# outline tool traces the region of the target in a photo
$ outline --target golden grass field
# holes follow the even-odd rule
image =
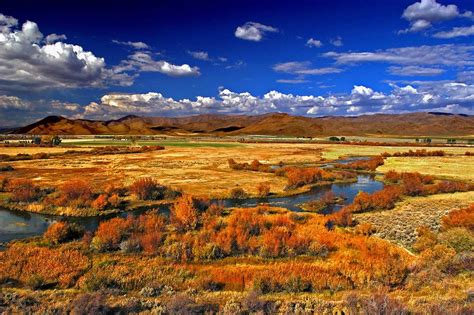
[[[320,144],[315,146],[317,146],[323,149],[323,157],[327,159],[336,159],[342,156],[372,156],[381,154],[387,152],[392,154],[396,152],[406,152],[410,150],[415,151],[415,150],[426,149],[427,151],[442,150],[448,154],[459,155],[464,155],[466,151],[474,151],[474,148],[458,147],[415,147],[393,146],[381,146],[359,145],[330,144]]]
[[[321,161],[321,150],[317,146],[297,145],[265,144],[249,144],[237,147],[187,147],[169,146],[165,150],[136,154],[96,155],[82,155],[53,157],[49,159],[20,161],[4,163],[14,166],[15,171],[8,173],[14,177],[29,178],[47,185],[56,186],[67,180],[82,178],[90,182],[99,189],[106,182],[118,182],[127,185],[140,177],[151,176],[163,184],[178,188],[197,196],[218,197],[227,197],[231,188],[240,187],[251,194],[256,193],[256,185],[262,182],[271,182],[271,192],[282,193],[287,181],[270,173],[231,170],[228,166],[227,160],[233,158],[239,162],[250,162],[256,158],[263,163],[277,164],[281,161],[288,163],[316,163]]]
[[[445,156],[443,157],[390,157],[386,159],[384,165],[380,166],[377,170],[382,172],[386,172],[390,170],[395,170],[399,172],[418,172],[424,174],[436,176],[440,178],[463,180],[470,181],[474,181],[474,156]]]
[[[375,155],[385,152],[393,153],[419,149],[416,147],[372,146],[330,144],[276,144],[240,144],[236,146],[166,146],[166,150],[133,154],[96,155],[53,156],[49,159],[8,162],[0,163],[12,165],[16,170],[9,175],[16,177],[29,178],[47,185],[56,186],[67,180],[80,178],[84,178],[98,188],[109,181],[128,185],[139,177],[150,176],[154,177],[163,184],[182,189],[194,195],[218,198],[227,196],[232,188],[239,187],[252,195],[256,193],[256,186],[262,182],[270,182],[272,193],[282,193],[286,183],[285,179],[268,173],[230,170],[226,161],[231,158],[239,162],[250,162],[255,159],[267,164],[276,164],[282,161],[286,164],[322,163],[322,158],[330,160],[345,156],[358,156]],[[447,147],[442,149],[457,156],[438,158],[433,157],[419,158],[389,158],[386,165],[378,169],[383,172],[391,169],[413,171],[462,179],[469,179],[474,171],[474,163],[470,163],[474,158],[462,156],[467,148]],[[14,155],[20,153],[58,153],[72,148],[50,148],[10,148],[1,147],[0,154]],[[90,150],[90,148],[83,146],[73,150]]]

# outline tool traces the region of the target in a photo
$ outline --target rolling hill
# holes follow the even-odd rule
[[[129,115],[116,120],[100,121],[95,120],[71,119],[59,116],[49,116],[30,125],[15,129],[11,132],[18,134],[28,134],[93,135],[117,134],[124,135],[152,135],[156,134],[179,135],[214,135],[218,136],[229,135],[267,135],[312,137],[338,135],[353,136],[383,135],[406,136],[469,136],[474,135],[474,116],[436,113],[416,113],[392,115],[388,114],[381,114],[352,117],[342,117],[334,116],[314,118],[277,113],[252,116],[244,115],[202,115],[182,117],[144,117]]]

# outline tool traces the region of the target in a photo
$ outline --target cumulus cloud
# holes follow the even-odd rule
[[[120,45],[131,47],[131,48],[139,50],[144,49],[148,49],[150,48],[149,45],[143,42],[139,41],[135,42],[131,41],[126,41],[112,40],[113,43]]]
[[[0,95],[0,109],[25,109],[29,108],[30,104],[29,102],[23,100],[18,97],[14,96]]]
[[[18,29],[18,21],[12,17],[0,15],[0,91],[7,92],[23,90],[54,88],[100,87],[107,83],[114,84],[120,84],[114,81],[115,76],[106,68],[105,59],[95,56],[92,52],[84,50],[81,46],[64,43],[58,40],[64,39],[63,35],[52,34],[44,37],[35,22],[27,21]]]
[[[0,96],[0,124],[5,127],[14,124],[28,123],[48,115],[63,115],[75,118],[106,119],[118,118],[130,114],[153,116],[178,116],[211,113],[230,114],[261,114],[273,112],[282,112],[297,115],[317,116],[328,115],[358,115],[370,113],[392,113],[430,111],[450,111],[458,113],[474,114],[472,105],[474,101],[474,84],[463,83],[451,81],[420,81],[412,84],[404,85],[391,84],[390,92],[382,92],[363,85],[355,85],[350,92],[333,95],[302,95],[288,94],[273,90],[261,96],[255,95],[248,92],[235,92],[221,87],[216,97],[198,96],[194,99],[175,99],[156,92],[129,94],[121,93],[105,94],[99,101],[83,105],[61,101],[48,101],[42,100],[32,101],[24,100],[14,96]]]
[[[93,102],[85,107],[84,116],[91,118],[99,118],[105,116],[119,117],[131,113],[139,114],[173,116],[207,113],[236,114],[260,114],[272,112],[283,112],[298,115],[349,115],[369,113],[394,113],[420,111],[431,111],[451,105],[456,103],[457,112],[471,113],[474,99],[474,85],[449,81],[449,82],[432,81],[417,85],[411,85],[399,86],[391,83],[391,91],[387,93],[376,91],[369,87],[361,85],[355,85],[349,93],[334,95],[301,95],[287,94],[273,90],[259,97],[248,92],[237,93],[225,88],[221,88],[217,97],[210,97],[198,96],[195,100],[167,98],[160,93],[153,92],[142,94],[110,94],[103,96],[98,103]]]
[[[306,43],[306,46],[310,47],[314,47],[318,48],[323,46],[323,43],[319,40],[311,38],[309,38]]]
[[[267,33],[273,33],[278,32],[278,29],[274,27],[262,24],[255,22],[248,22],[243,25],[236,28],[234,35],[238,38],[245,40],[258,42],[262,40]]]
[[[436,76],[441,74],[445,72],[445,70],[444,69],[428,67],[412,66],[392,66],[388,68],[388,72],[393,75],[402,76]]]
[[[58,35],[58,34],[53,33],[53,34],[48,35],[45,37],[45,41],[48,45],[49,44],[59,41],[67,40],[67,36],[63,34]]]
[[[401,31],[402,33],[407,32],[418,32],[430,28],[433,23],[449,20],[460,17],[471,17],[473,12],[467,11],[461,14],[456,4],[443,5],[433,0],[421,0],[420,2],[416,2],[408,6],[403,12],[402,17],[410,23],[410,28]]]
[[[455,27],[452,29],[448,31],[444,31],[438,32],[433,35],[433,37],[437,38],[441,38],[448,39],[446,38],[465,37],[474,35],[474,25],[471,26],[465,27]]]
[[[429,65],[452,66],[470,66],[474,65],[474,46],[461,44],[457,45],[451,44],[438,45],[428,46],[428,45],[387,49],[368,52],[345,52],[341,53],[333,52],[324,53],[324,57],[333,58],[339,64],[354,64],[366,62],[381,62],[404,65]]]
[[[198,67],[193,67],[187,64],[175,65],[163,60],[154,60],[151,53],[147,51],[136,51],[125,60],[122,61],[119,65],[114,67],[113,71],[118,74],[140,72],[158,72],[169,76],[176,77],[199,76],[200,72]]]

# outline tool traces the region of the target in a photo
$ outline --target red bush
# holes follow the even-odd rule
[[[40,195],[40,190],[31,180],[27,179],[11,179],[7,184],[7,190],[12,193],[11,198],[12,201],[21,202],[29,202],[34,201],[38,199]]]
[[[163,198],[165,190],[165,187],[159,184],[155,179],[148,177],[144,178],[141,178],[135,181],[130,187],[130,192],[134,195],[139,199],[144,200],[158,200]]]
[[[64,206],[68,205],[81,206],[89,206],[92,201],[93,194],[90,185],[86,182],[82,180],[73,180],[63,183],[59,189],[59,196],[56,202],[59,205]]]
[[[306,185],[315,183],[319,181],[328,181],[335,180],[336,176],[326,171],[319,168],[297,168],[293,167],[291,168],[286,168],[286,175],[288,183],[287,186],[288,189],[292,189],[300,187]]]
[[[91,205],[92,207],[93,208],[97,210],[103,210],[107,208],[108,204],[108,196],[104,194],[101,194],[93,201]]]
[[[457,210],[452,211],[446,216],[442,220],[443,228],[446,229],[457,227],[464,227],[474,232],[474,204],[469,206],[469,207]]]
[[[171,209],[170,216],[171,223],[174,224],[177,229],[184,231],[196,229],[199,222],[199,215],[198,210],[195,206],[195,202],[192,196],[188,195],[184,195],[177,199]]]
[[[47,231],[45,232],[43,236],[49,243],[53,244],[57,244],[67,242],[72,240],[81,238],[84,234],[84,229],[81,227],[73,223],[69,223],[64,221],[61,221],[54,223],[48,227]]]
[[[101,251],[108,250],[113,250],[118,249],[121,242],[131,235],[135,226],[135,220],[131,217],[125,218],[121,218],[117,217],[106,221],[101,222],[98,228],[92,241],[92,244],[94,248]]]

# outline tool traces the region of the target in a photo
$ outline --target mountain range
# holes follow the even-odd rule
[[[262,115],[202,115],[182,117],[143,117],[130,115],[114,120],[98,120],[70,119],[59,116],[49,116],[29,125],[8,131],[9,133],[42,135],[47,134],[72,135],[156,135],[160,134],[186,136],[209,135],[219,136],[256,135],[265,135],[311,137],[342,135],[347,136],[379,136],[383,135],[404,136],[474,136],[474,116],[454,114],[436,113],[381,114],[350,117],[332,116],[315,118],[276,113]]]

